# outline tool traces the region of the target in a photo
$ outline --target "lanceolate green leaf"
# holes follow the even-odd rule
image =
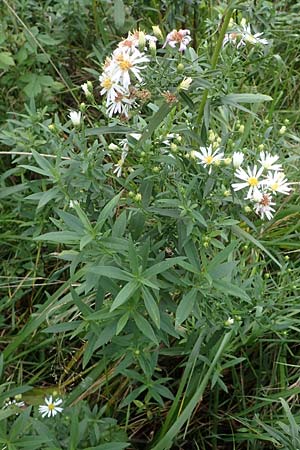
[[[245,93],[237,94],[232,93],[222,97],[222,103],[227,104],[231,104],[238,103],[236,104],[243,103],[258,103],[266,101],[272,101],[272,97],[271,97],[267,95],[256,93],[258,94],[249,94]]]
[[[187,258],[181,257],[177,257],[168,259],[156,264],[150,268],[144,271],[143,276],[145,278],[150,278],[154,276],[167,270],[177,264],[186,259]]]
[[[138,313],[135,313],[133,317],[136,324],[140,331],[149,339],[157,345],[159,345],[159,343],[153,329],[150,324],[143,316]]]
[[[139,288],[139,284],[136,280],[132,280],[123,287],[118,294],[112,304],[110,310],[111,311],[115,310],[117,308],[127,302],[138,289]]]
[[[183,296],[177,308],[176,313],[176,325],[179,325],[184,322],[189,315],[193,309],[197,296],[197,289],[193,288],[188,292],[188,293]]]
[[[158,306],[156,302],[149,289],[143,286],[142,291],[145,306],[147,311],[157,328],[160,328],[160,314]]]
[[[129,273],[123,270],[113,266],[91,266],[93,267],[88,267],[87,271],[90,272],[103,276],[105,276],[109,278],[113,278],[119,280],[128,281],[132,280],[132,275]]]

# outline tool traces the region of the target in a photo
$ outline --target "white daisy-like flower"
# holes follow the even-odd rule
[[[129,52],[133,50],[139,46],[142,40],[146,43],[149,42],[156,42],[157,40],[158,39],[154,36],[150,35],[145,35],[144,32],[140,31],[141,30],[137,30],[133,32],[133,33],[129,31],[127,37],[118,44],[118,47],[123,49]],[[147,49],[146,45],[145,47],[145,51]]]
[[[49,399],[45,397],[45,405],[40,405],[39,407],[39,411],[43,418],[44,417],[54,417],[57,413],[61,413],[63,411],[63,407],[58,406],[62,404],[62,399],[57,399],[54,401],[52,397],[52,395],[50,395]]]
[[[290,185],[289,185],[288,181],[283,172],[279,171],[275,171],[273,172],[268,172],[268,176],[267,177],[264,181],[264,183],[269,190],[275,194],[278,192],[287,195],[290,193],[291,189]]]
[[[81,112],[79,111],[70,111],[69,118],[70,118],[73,125],[75,126],[79,126],[81,121]]]
[[[249,43],[253,45],[258,44],[266,45],[269,43],[267,39],[259,37],[263,35],[263,33],[258,33],[252,34],[250,24],[247,24],[245,20],[241,20],[242,31],[242,38],[239,44],[238,43],[238,47],[242,45],[246,45],[246,43]]]
[[[111,117],[116,114],[125,115],[123,116],[128,117],[128,113],[133,103],[133,100],[131,100],[121,94],[118,94],[115,99],[106,105],[107,107],[107,111],[106,111],[109,117]]]
[[[123,95],[127,92],[126,91],[123,86],[121,86],[113,80],[111,75],[109,72],[105,71],[99,76],[100,85],[102,88],[100,92],[101,95],[107,95],[107,101],[106,103],[108,104],[115,101],[116,97],[121,94]]]
[[[191,151],[191,156],[200,160],[200,164],[202,164],[205,168],[209,167],[208,173],[210,174],[212,169],[212,165],[220,163],[224,156],[224,153],[219,150],[218,148],[214,151],[212,144],[208,147],[200,147],[200,152],[196,151]]]
[[[117,177],[121,177],[122,173],[122,169],[127,155],[128,153],[128,151],[124,149],[122,152],[121,157],[121,159],[114,165],[115,169],[114,169],[113,173],[115,173]]]
[[[253,199],[253,198],[257,199],[261,198],[262,195],[259,189],[262,185],[263,181],[259,180],[259,178],[263,171],[263,167],[257,169],[257,166],[255,165],[252,170],[249,166],[246,171],[241,167],[235,172],[235,176],[244,182],[234,183],[232,185],[233,189],[236,191],[246,188],[249,188],[248,193],[245,199]]]
[[[261,198],[259,202],[255,203],[254,207],[254,211],[262,218],[260,219],[264,219],[264,215],[268,220],[271,220],[273,216],[273,212],[275,211],[273,207],[276,203],[272,202],[272,197],[271,195],[267,193],[263,193]]]
[[[188,90],[190,86],[193,81],[194,80],[190,77],[184,77],[184,78],[179,85],[178,88],[179,92],[180,90],[184,90],[187,91]]]
[[[233,167],[237,169],[242,165],[244,158],[244,154],[241,152],[234,152],[232,155],[232,161]]]
[[[132,73],[137,79],[140,83],[142,80],[140,73],[141,69],[142,71],[146,66],[142,64],[150,62],[148,57],[147,57],[137,49],[134,49],[131,54],[121,49],[117,49],[114,53],[113,62],[111,69],[112,70],[111,74],[112,80],[116,83],[121,84],[126,91],[131,83],[131,77]]]
[[[223,41],[223,47],[227,44],[229,43],[230,44],[236,45],[237,43],[238,38],[242,37],[241,36],[241,34],[237,32],[229,32],[231,33],[226,33],[224,38]]]
[[[279,155],[273,156],[268,152],[266,152],[262,151],[261,153],[260,151],[260,158],[259,162],[264,169],[267,170],[281,171],[282,169],[282,165],[280,164],[273,164],[279,159]]]
[[[179,51],[184,51],[187,47],[187,45],[191,42],[192,38],[190,36],[190,30],[186,29],[181,29],[177,31],[175,29],[167,35],[166,40],[163,46],[164,49],[168,43],[172,48],[175,48],[178,43],[179,45]]]

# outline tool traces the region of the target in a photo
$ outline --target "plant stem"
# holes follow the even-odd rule
[[[228,9],[224,17],[223,24],[220,31],[219,35],[211,61],[211,67],[213,71],[216,67],[220,51],[221,51],[222,46],[225,34],[227,30],[229,22],[230,21],[233,9],[229,6]],[[201,123],[205,107],[208,95],[208,89],[205,89],[199,109],[196,125],[200,125]]]

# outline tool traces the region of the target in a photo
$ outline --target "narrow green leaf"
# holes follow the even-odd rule
[[[135,313],[133,317],[136,324],[138,328],[146,337],[157,345],[159,345],[159,343],[153,329],[149,323],[143,316],[138,313]]]
[[[143,277],[146,278],[150,278],[154,276],[167,270],[177,264],[186,259],[187,258],[181,257],[177,257],[168,259],[156,264],[150,268],[148,268],[145,272],[144,270]]]
[[[44,333],[61,333],[74,330],[83,322],[79,321],[71,321],[73,322],[62,323],[50,326],[43,330]]]
[[[241,103],[258,103],[266,101],[272,101],[272,97],[260,93],[254,94],[249,93],[249,94],[245,93],[237,94],[231,93],[221,98],[222,103],[226,104]]]
[[[102,210],[99,215],[96,226],[97,231],[100,232],[102,228],[103,225],[109,216],[112,216],[117,205],[118,205],[121,194],[120,192],[118,195],[117,195],[108,202]]]
[[[114,310],[123,304],[138,290],[139,286],[139,285],[136,280],[132,280],[123,287],[116,297],[111,306],[110,311]]]
[[[158,306],[149,289],[143,287],[142,290],[143,297],[145,306],[148,313],[151,318],[159,330],[160,326],[160,312]]]
[[[119,29],[123,27],[125,22],[125,9],[123,0],[115,0],[114,3],[114,20],[116,28]]]
[[[129,281],[132,280],[132,275],[129,273],[123,270],[113,266],[92,266],[87,268],[87,271],[90,272],[94,273],[98,275],[105,276],[109,278],[113,278],[119,280],[125,281]]]
[[[138,131],[135,129],[123,126],[116,125],[116,126],[107,127],[90,128],[86,129],[85,134],[85,136],[96,136],[104,134],[122,134],[135,133]]]
[[[38,241],[48,241],[56,243],[75,243],[79,241],[80,237],[77,233],[69,231],[61,231],[57,232],[51,232],[43,234],[37,237],[33,238],[33,240]]]
[[[0,199],[11,196],[12,195],[25,190],[28,187],[26,183],[25,183],[17,185],[6,187],[0,189]]]
[[[248,302],[251,302],[251,300],[244,290],[237,286],[224,280],[214,280],[213,282],[213,286],[217,289],[221,291],[222,293],[234,296],[242,299]]]
[[[151,137],[153,133],[159,126],[166,116],[167,116],[174,106],[174,104],[164,103],[159,109],[153,116],[144,130],[140,139],[139,140],[139,145],[143,145],[145,141]]]
[[[121,316],[117,324],[116,331],[116,335],[120,334],[120,333],[124,328],[126,325],[128,321],[130,316],[129,313],[125,313],[125,314]]]
[[[177,326],[184,322],[188,316],[189,316],[193,309],[197,296],[197,290],[196,288],[192,288],[188,293],[183,296],[177,308],[176,313],[176,321],[175,321]]]

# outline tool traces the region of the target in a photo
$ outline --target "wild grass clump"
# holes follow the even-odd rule
[[[295,110],[297,75],[297,7],[283,2],[205,2],[194,4],[183,2],[136,2],[126,5],[120,0],[113,2],[76,2],[41,5],[35,1],[31,12],[4,0],[1,87],[12,112],[2,114],[1,143],[2,255],[1,348],[0,439],[3,449],[81,449],[118,450],[123,448],[160,450],[175,449],[292,449],[300,447],[298,419],[299,246],[298,117]],[[81,6],[81,19],[76,33],[76,10]],[[14,27],[14,38],[7,38]]]

